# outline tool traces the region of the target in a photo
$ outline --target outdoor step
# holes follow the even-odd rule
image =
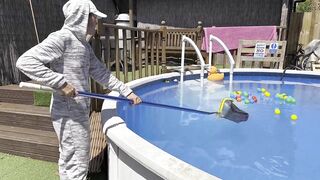
[[[0,102],[13,103],[22,104],[33,105],[34,103],[33,91],[29,90],[30,89],[21,88],[20,89],[18,85],[9,85],[5,86],[0,86]]]
[[[54,132],[50,131],[37,130],[33,129],[17,127],[12,126],[0,125],[0,152],[2,152],[22,156],[43,160],[57,162],[59,153],[58,148],[58,140],[56,135]]]
[[[34,105],[17,104],[0,102],[0,125],[12,126],[26,128],[34,129],[38,130],[53,131],[53,126],[51,120],[49,109],[48,107],[32,106]]]

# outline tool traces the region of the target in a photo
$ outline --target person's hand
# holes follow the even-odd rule
[[[60,88],[60,89],[62,93],[63,96],[74,97],[77,95],[77,91],[76,90],[73,86],[68,83],[66,83],[61,87]]]
[[[132,103],[135,104],[135,105],[141,103],[142,102],[141,98],[137,96],[137,95],[132,92],[126,97],[134,102]]]

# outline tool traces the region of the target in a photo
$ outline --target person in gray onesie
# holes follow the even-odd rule
[[[18,69],[32,79],[39,83],[53,88],[57,90],[53,94],[51,110],[51,114],[53,125],[59,141],[59,150],[60,154],[59,161],[59,174],[61,180],[81,180],[86,179],[89,163],[90,135],[89,120],[90,102],[89,98],[77,96],[77,91],[89,91],[89,78],[91,77],[101,84],[106,86],[110,89],[119,91],[122,95],[133,101],[134,104],[138,104],[142,101],[138,96],[134,94],[130,88],[113,76],[97,58],[87,40],[95,33],[95,29],[97,22],[97,18],[104,18],[107,16],[100,12],[90,0],[69,0],[63,7],[63,11],[65,18],[64,26],[58,31],[51,33],[46,39],[23,54],[17,61],[16,65]],[[50,63],[50,69],[44,65]]]

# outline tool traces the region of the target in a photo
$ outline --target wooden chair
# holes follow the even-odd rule
[[[283,64],[285,55],[286,45],[286,41],[276,41],[254,40],[240,40],[237,54],[236,67],[237,68],[270,68],[283,69]],[[266,45],[265,52],[265,56],[262,58],[258,58],[254,57],[255,47],[257,43],[265,43]],[[275,52],[271,53],[270,50],[270,44],[272,43],[276,43],[278,44],[278,48]]]
[[[320,64],[313,64],[312,69],[312,71],[315,71],[320,72]]]

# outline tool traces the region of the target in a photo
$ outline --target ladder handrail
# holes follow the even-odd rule
[[[204,60],[199,49],[192,39],[184,35],[182,38],[182,44],[181,61],[181,65],[180,78],[180,82],[183,83],[184,71],[184,66],[185,44],[187,42],[194,48],[199,59],[201,64],[201,72],[200,77],[201,83],[201,87],[203,87],[204,71],[206,65]]]
[[[209,65],[211,65],[212,61],[212,50],[213,42],[214,40],[218,42],[223,48],[226,53],[227,54],[230,65],[230,70],[229,87],[229,91],[231,94],[232,90],[233,76],[233,72],[235,63],[234,59],[229,50],[223,41],[217,37],[212,35],[210,35],[209,38]]]

